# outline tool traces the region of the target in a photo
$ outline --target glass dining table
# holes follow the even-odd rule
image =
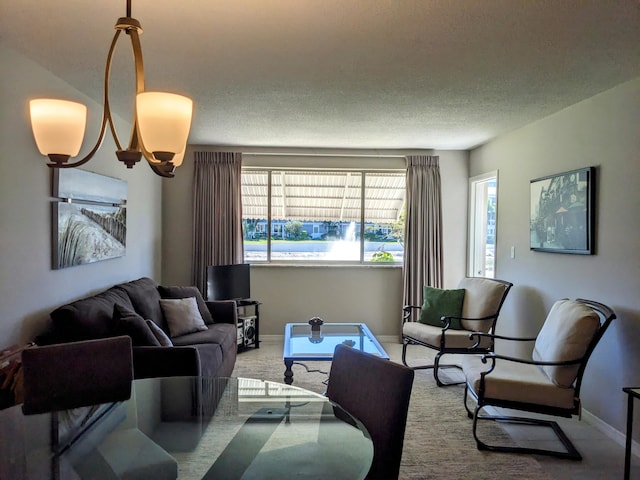
[[[366,476],[373,458],[373,445],[363,425],[320,394],[289,385],[248,378],[171,377],[134,380],[131,398],[122,402],[89,406],[72,410],[36,415],[23,415],[20,405],[0,411],[0,478],[24,479],[214,479],[235,480],[301,478],[361,479]]]

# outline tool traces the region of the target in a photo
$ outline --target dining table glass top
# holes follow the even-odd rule
[[[19,405],[0,411],[0,454],[0,478],[24,478],[99,479],[103,478],[206,479],[325,478],[338,479],[363,479],[368,472],[373,456],[373,445],[363,425],[320,394],[299,388],[274,382],[245,378],[172,377],[134,380],[131,399],[122,402],[84,407],[72,410],[38,415],[24,415]]]

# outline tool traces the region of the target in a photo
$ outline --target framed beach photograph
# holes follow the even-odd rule
[[[530,180],[530,249],[536,251],[589,255],[595,253],[594,243],[595,209],[595,167],[587,167],[579,169]]]
[[[126,251],[126,208],[122,206],[60,202],[53,202],[52,269],[60,269],[124,256]]]
[[[79,169],[52,169],[52,195],[59,199],[53,203],[52,228],[52,269],[60,269],[124,256],[126,252],[126,209],[128,190],[128,183],[123,180]]]

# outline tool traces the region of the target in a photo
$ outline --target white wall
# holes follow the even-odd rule
[[[80,101],[89,105],[89,117],[82,154],[89,150],[97,137],[102,106],[93,103],[72,87],[17,52],[0,43],[0,63],[2,70],[0,77],[0,143],[2,149],[0,159],[0,347],[28,341],[45,328],[51,310],[69,301],[106,288],[116,283],[146,276],[158,278],[160,274],[161,226],[161,181],[144,164],[129,170],[116,160],[114,143],[109,136],[98,154],[82,168],[128,181],[127,254],[121,258],[54,271],[51,267],[51,200],[50,169],[45,165],[47,159],[38,152],[30,128],[27,99],[48,96]],[[128,141],[130,126],[122,122],[124,140]]]
[[[553,302],[562,297],[594,299],[612,307],[618,316],[593,354],[585,375],[582,395],[585,408],[618,430],[623,432],[626,406],[622,387],[640,385],[640,253],[638,240],[640,233],[640,77],[500,138],[470,153],[470,176],[499,169],[499,197],[497,255],[497,276],[513,282],[514,286],[506,302],[498,327],[499,333],[529,336],[536,334]],[[596,255],[590,256],[544,253],[529,251],[529,183],[531,179],[587,166],[596,166]],[[510,259],[510,247],[515,246],[515,259]],[[636,439],[640,427],[636,424]]]
[[[277,266],[259,265],[251,269],[251,288],[253,297],[262,302],[260,332],[265,335],[283,335],[284,323],[306,321],[313,316],[323,317],[327,321],[365,321],[375,334],[399,337],[401,330],[402,276],[400,267],[344,266],[331,267],[299,266]],[[162,281],[166,284],[188,284],[191,279],[193,150],[225,150],[220,147],[189,147],[184,165],[180,167],[178,178],[165,186],[163,198],[163,266]],[[446,286],[455,286],[465,272],[466,219],[467,201],[468,153],[456,151],[427,152],[439,155],[443,196],[444,228],[444,281]],[[395,157],[377,166],[404,167],[404,161]],[[333,166],[324,159],[321,166]]]

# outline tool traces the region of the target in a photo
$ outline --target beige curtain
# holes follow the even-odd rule
[[[404,305],[422,305],[422,290],[424,285],[441,288],[443,275],[442,244],[441,185],[438,156],[409,156],[407,160],[407,170],[406,177],[407,189],[404,260],[403,271],[403,297]]]
[[[242,153],[216,152],[194,152],[195,164],[193,187],[193,233],[192,282],[205,296],[207,289],[206,278],[207,266],[244,263],[242,224],[241,176]]]

